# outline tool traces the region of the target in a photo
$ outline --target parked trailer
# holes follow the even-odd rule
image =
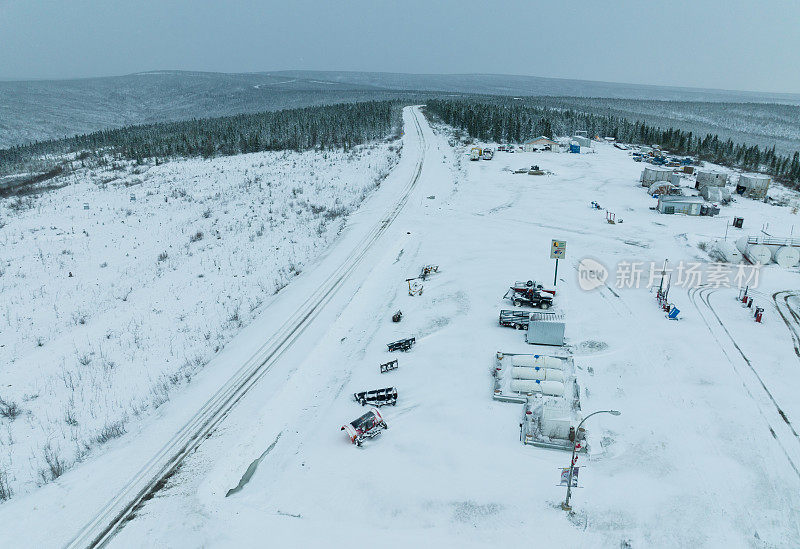
[[[374,406],[396,405],[398,395],[396,387],[389,387],[388,388],[366,391],[358,393],[354,393],[354,399],[363,406],[370,404]]]
[[[344,430],[355,446],[361,446],[365,439],[374,437],[380,434],[383,430],[388,429],[388,426],[383,418],[377,408],[373,407],[366,413],[355,420],[347,424],[342,426],[340,430]]]
[[[410,350],[415,342],[415,338],[411,337],[393,342],[387,344],[388,350],[391,352],[400,350],[404,352]]]
[[[381,364],[380,365],[380,373],[386,373],[398,369],[399,363],[397,359]]]
[[[506,310],[501,310],[499,318],[499,326],[511,327],[520,330],[527,330],[531,313],[526,311]]]

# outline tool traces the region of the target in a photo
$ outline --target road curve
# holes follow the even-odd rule
[[[256,352],[198,411],[129,481],[121,491],[104,505],[95,515],[67,544],[67,548],[102,547],[134,516],[135,512],[158,492],[187,456],[205,440],[249,390],[259,381],[277,360],[294,342],[332,298],[345,281],[361,262],[366,254],[392,223],[402,210],[419,180],[424,162],[425,140],[417,109],[412,107],[413,130],[417,132],[420,146],[415,167],[399,198],[352,251],[342,263]]]

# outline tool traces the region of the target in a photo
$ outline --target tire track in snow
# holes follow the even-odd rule
[[[718,288],[701,287],[689,289],[688,294],[690,299],[697,309],[702,320],[742,383],[745,390],[766,422],[773,439],[777,442],[795,473],[800,477],[800,471],[797,465],[800,460],[792,457],[784,442],[783,438],[794,438],[793,444],[800,442],[800,437],[748,357],[744,353],[735,338],[730,333],[713,307],[710,302],[710,296],[717,292]],[[752,379],[746,380],[747,372],[736,366],[736,362],[729,351],[723,343],[724,339],[729,340],[748,369],[757,382]],[[764,395],[784,424],[778,423],[774,426],[775,420],[768,417],[774,413],[763,399]],[[704,308],[714,316],[713,321],[702,312]],[[720,337],[717,332],[719,328],[723,331],[726,337]],[[762,398],[755,396],[759,391],[763,394]]]

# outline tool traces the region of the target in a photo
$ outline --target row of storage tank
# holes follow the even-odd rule
[[[563,396],[565,391],[565,376],[563,370],[563,361],[557,358],[543,355],[512,355],[510,372],[511,376],[510,390],[519,393],[530,393],[535,394],[539,393],[550,396]],[[502,367],[498,369],[497,374],[501,376],[505,373]]]
[[[800,242],[788,240],[782,243],[775,243],[773,238],[771,243],[757,237],[749,237],[745,236],[738,239],[735,244],[729,241],[718,241],[715,247],[725,260],[731,263],[738,263],[744,256],[750,263],[765,265],[774,262],[784,268],[793,268],[800,264]]]

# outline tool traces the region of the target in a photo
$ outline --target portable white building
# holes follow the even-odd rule
[[[724,187],[727,183],[727,174],[710,171],[698,171],[696,177],[697,187],[707,186]]]
[[[708,186],[702,186],[700,189],[700,195],[708,201],[713,202],[725,202],[730,199],[730,192],[726,187]]]
[[[640,180],[642,186],[648,187],[658,181],[665,181],[670,182],[672,174],[672,169],[654,166],[646,166],[643,171]]]
[[[590,138],[584,136],[576,135],[573,138],[574,141],[578,143],[581,147],[591,148],[592,144],[592,142]]]
[[[699,215],[704,199],[700,197],[690,196],[684,196],[668,195],[659,197],[657,209],[661,214],[674,214]]]
[[[558,143],[544,136],[540,136],[540,137],[527,141],[523,145],[523,152],[532,152],[536,150],[550,150],[558,153],[560,147]]]
[[[736,192],[743,195],[752,198],[761,199],[765,199],[772,179],[769,176],[761,174],[741,174],[737,185]]]

